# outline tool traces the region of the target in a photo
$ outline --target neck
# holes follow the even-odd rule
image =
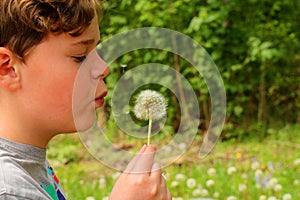
[[[9,107],[0,106],[1,113],[0,114],[0,137],[11,141],[29,145],[34,146],[40,148],[45,148],[52,137],[50,133],[45,133],[45,131],[41,130],[39,130],[37,125],[29,122],[32,121],[29,117],[22,116],[22,114],[13,109],[7,108]]]
[[[25,133],[21,135],[15,132],[9,132],[9,133],[5,131],[0,130],[0,138],[1,138],[14,142],[16,142],[32,146],[37,147],[43,149],[45,149],[46,148],[48,143],[50,140],[43,140],[43,142],[41,142],[41,140],[32,139],[32,137],[27,137],[30,135],[25,134]]]

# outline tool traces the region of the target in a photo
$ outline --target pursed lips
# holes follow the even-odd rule
[[[95,103],[95,107],[98,108],[103,106],[105,101],[104,102],[104,98],[107,94],[107,91],[105,91],[99,95],[97,95],[94,101]]]

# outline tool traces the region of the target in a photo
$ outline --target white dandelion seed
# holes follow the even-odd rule
[[[201,194],[199,195],[204,196],[208,196],[209,194],[208,190],[206,189],[201,189]]]
[[[102,189],[106,187],[106,179],[103,177],[101,177],[98,182],[99,183],[99,187]]]
[[[288,193],[286,194],[284,194],[282,199],[285,200],[291,200],[292,199],[292,195]]]
[[[220,197],[220,193],[218,192],[214,192],[213,197],[218,199]]]
[[[255,161],[257,162],[253,162],[251,165],[251,169],[253,170],[257,170],[260,166],[259,162]]]
[[[215,184],[214,180],[210,180],[212,179],[206,181],[206,186],[209,187],[213,186]]]
[[[230,196],[225,199],[227,200],[236,200],[238,199],[234,196]]]
[[[248,179],[248,174],[244,173],[241,175],[242,180],[243,179]]]
[[[216,174],[216,169],[214,168],[210,168],[207,170],[207,174],[210,176],[215,176]]]
[[[259,169],[258,168],[255,172],[255,177],[259,177],[258,178],[262,176],[263,175],[263,171]]]
[[[274,187],[274,191],[276,192],[280,192],[282,189],[282,185],[278,184],[277,183]]]
[[[187,177],[183,174],[179,173],[180,174],[176,174],[175,179],[179,181],[185,180],[186,178]]]
[[[200,190],[202,189],[196,189],[194,190],[193,190],[192,194],[195,198],[196,197],[200,196],[202,191]]]
[[[174,187],[180,186],[178,185],[180,184],[176,181],[172,181],[171,184],[172,189]]]
[[[267,183],[266,186],[269,190],[270,189],[274,188],[274,187],[278,182],[279,181],[275,178],[271,178]]]
[[[144,90],[137,96],[136,103],[134,107],[133,111],[135,115],[138,119],[143,120],[149,121],[148,136],[148,146],[150,143],[150,138],[151,134],[152,122],[154,120],[158,120],[166,116],[167,103],[163,95],[158,92],[151,90]]]
[[[259,183],[257,183],[255,187],[258,189],[262,189],[262,185]]]
[[[294,160],[294,165],[300,165],[300,158],[298,158]]]
[[[188,188],[194,188],[197,184],[195,179],[191,178],[189,178],[186,183]]]
[[[228,168],[227,171],[228,175],[230,175],[236,172],[237,171],[236,167],[232,166]]]
[[[181,142],[178,146],[180,150],[185,150],[187,146],[186,144],[182,142],[182,144]]]
[[[265,195],[261,195],[260,197],[259,195],[259,200],[267,200],[267,196]]]
[[[247,188],[248,187],[244,184],[240,184],[238,187],[239,192],[242,192],[246,190]]]
[[[274,196],[270,196],[267,200],[276,200],[278,199]]]

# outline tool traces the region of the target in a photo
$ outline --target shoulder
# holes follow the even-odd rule
[[[4,196],[6,200],[7,199],[47,199],[48,195],[44,193],[40,185],[16,162],[12,159],[7,158],[0,156],[0,198],[1,200]]]

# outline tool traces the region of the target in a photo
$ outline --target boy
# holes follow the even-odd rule
[[[107,90],[103,80],[108,74],[108,67],[94,49],[100,40],[98,25],[99,10],[97,0],[1,0],[0,5],[0,138],[0,199],[66,199],[55,173],[46,160],[46,147],[51,138],[60,133],[75,133],[78,129],[75,125],[72,106],[76,108],[75,112],[85,119],[75,124],[80,124],[79,129],[87,129],[95,122],[95,109],[102,106]],[[115,185],[110,197],[111,200],[166,199],[171,199],[171,195],[166,187],[166,182],[162,177],[159,165],[153,163],[155,150],[152,146],[144,146],[139,153],[130,163]],[[72,93],[77,73],[83,62],[94,63],[86,66],[86,75],[80,82],[81,88],[78,102],[72,102]],[[91,89],[96,88],[96,92]]]

